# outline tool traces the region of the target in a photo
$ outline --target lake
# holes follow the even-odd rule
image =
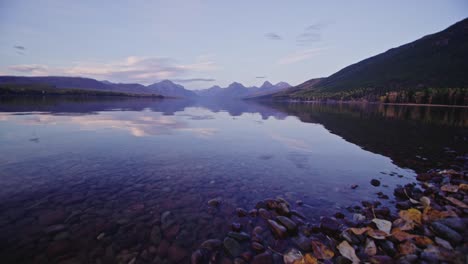
[[[321,216],[343,212],[365,200],[392,203],[382,197],[392,197],[393,187],[414,181],[417,172],[453,165],[457,156],[468,153],[468,108],[355,104],[277,103],[240,101],[217,102],[213,101],[160,100],[147,98],[52,98],[0,99],[0,144],[2,151],[0,159],[0,256],[2,263],[113,263],[117,260],[139,256],[139,261],[151,263],[160,253],[162,243],[170,250],[175,246],[187,261],[192,250],[207,238],[222,238],[235,219],[235,208],[251,209],[260,200],[270,197],[282,197],[291,203],[303,200],[302,211],[309,219],[319,220]],[[221,205],[214,208],[207,203],[217,198]],[[382,183],[376,187],[369,183],[375,178]],[[161,217],[170,219],[170,224],[161,223]]]

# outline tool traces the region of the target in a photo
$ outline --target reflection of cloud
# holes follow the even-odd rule
[[[305,142],[301,140],[292,138],[285,137],[277,134],[271,134],[270,136],[272,139],[277,141],[285,145],[290,148],[304,151],[309,152],[311,152],[310,146]]]
[[[21,72],[21,74],[46,76],[50,75],[71,76],[84,76],[97,79],[104,79],[116,82],[134,82],[146,84],[165,79],[172,79],[202,72],[213,71],[219,68],[215,62],[210,60],[198,60],[194,63],[190,64],[182,64],[171,58],[159,57],[139,57],[131,56],[119,61],[106,63],[90,62],[79,62],[72,66],[68,67],[57,67],[53,68],[46,65],[27,64],[19,65],[12,65],[7,68],[13,72]]]
[[[97,115],[69,116],[60,116],[41,113],[34,113],[34,115],[28,116],[24,119],[20,119],[19,123],[26,125],[77,125],[82,130],[87,130],[94,131],[104,129],[112,129],[126,131],[130,134],[136,137],[140,137],[158,135],[169,135],[176,131],[185,132],[189,132],[197,136],[204,137],[208,137],[214,135],[217,131],[216,129],[199,127],[195,128],[189,127],[187,123],[178,119],[174,116],[166,116],[159,113],[151,113],[141,117],[130,115],[124,115],[120,116],[113,113],[101,113]],[[0,120],[4,121],[8,121],[12,114],[4,114],[0,113]]]
[[[318,54],[322,51],[326,49],[324,48],[315,48],[313,49],[309,49],[289,54],[286,56],[280,59],[277,63],[283,65],[287,64],[291,64],[302,61],[306,60]]]

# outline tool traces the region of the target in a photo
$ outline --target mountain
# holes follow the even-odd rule
[[[222,88],[218,86],[214,86],[210,88],[202,90],[197,91],[198,95],[206,97],[213,97],[234,99],[238,99],[243,98],[275,92],[291,87],[288,83],[284,82],[280,82],[274,85],[267,81],[266,81],[259,87],[254,86],[252,87],[246,87],[240,83],[236,82],[231,83],[228,87]]]
[[[314,100],[328,99],[347,100],[363,100],[389,102],[429,103],[436,104],[468,104],[468,18],[459,22],[440,32],[425,36],[415,41],[387,51],[346,67],[332,75],[317,82],[313,79],[297,86],[285,93],[280,93],[270,96],[275,99],[287,99]]]
[[[163,81],[156,83],[150,85],[145,88],[147,88],[151,91],[158,94],[165,96],[172,97],[181,97],[188,98],[195,97],[198,95],[192,91],[185,89],[182,85],[176,84],[168,80],[163,80]]]

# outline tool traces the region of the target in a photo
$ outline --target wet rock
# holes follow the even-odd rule
[[[173,215],[170,211],[165,211],[161,216],[161,227],[162,229],[166,229],[173,225],[176,222]]]
[[[184,249],[176,245],[172,245],[168,250],[168,259],[173,263],[177,263],[184,259],[184,258],[188,256],[188,252]]]
[[[238,241],[245,241],[250,239],[250,237],[247,233],[243,232],[229,232],[227,235],[232,238],[237,240]]]
[[[253,257],[253,253],[249,251],[245,252],[244,251],[241,255],[241,256],[245,261],[249,262]]]
[[[209,239],[205,241],[200,245],[200,248],[204,248],[209,250],[212,251],[220,249],[222,244],[222,241],[217,239]]]
[[[419,181],[428,181],[432,179],[433,175],[434,174],[428,173],[421,173],[417,175],[416,178]]]
[[[267,207],[265,202],[264,201],[260,201],[255,205],[255,209],[257,209],[257,210],[261,208],[262,208],[266,209]]]
[[[340,231],[340,223],[336,220],[332,218],[328,217],[323,217],[320,221],[320,228],[323,232],[327,234],[334,235]]]
[[[432,228],[435,233],[442,238],[443,238],[454,244],[456,244],[462,241],[462,236],[457,233],[457,232],[443,224],[439,222],[434,222],[430,224]]]
[[[292,238],[292,242],[300,249],[303,251],[307,252],[312,250],[312,248],[311,239],[308,238],[302,235],[298,235],[298,236]]]
[[[273,260],[271,254],[268,252],[266,252],[255,256],[252,261],[251,264],[272,264],[273,262]]]
[[[58,210],[48,210],[41,212],[38,218],[39,224],[43,226],[47,226],[57,224],[63,223],[66,218],[66,212],[60,209],[56,209]]]
[[[305,203],[301,200],[297,200],[296,203],[298,206],[301,206]]]
[[[271,214],[265,209],[262,208],[258,210],[259,215],[263,218],[265,219],[269,219],[271,218]]]
[[[296,216],[304,220],[306,220],[306,217],[301,213],[295,210],[291,210],[290,213],[291,215]]]
[[[297,231],[297,227],[296,223],[287,217],[283,216],[279,216],[275,218],[279,223],[286,227],[287,230],[291,233],[295,233]]]
[[[437,221],[459,232],[464,232],[464,231],[468,225],[468,219],[464,218],[455,217],[453,218],[447,218]]]
[[[360,185],[354,184],[352,186],[351,184],[351,189],[355,189]]]
[[[162,238],[162,235],[160,227],[155,225],[152,229],[150,235],[150,239],[153,244],[158,245]]]
[[[342,256],[338,256],[338,258],[337,256],[334,262],[336,264],[352,264],[352,261],[349,259]]]
[[[231,225],[231,229],[236,232],[238,232],[242,229],[242,225],[239,223],[232,223]]]
[[[167,240],[162,240],[159,245],[157,251],[157,255],[161,257],[165,257],[167,255],[170,244],[169,243]]]
[[[221,204],[221,199],[219,198],[215,198],[208,201],[208,203],[209,206],[215,207],[219,206],[220,202]]]
[[[234,264],[247,264],[247,262],[242,258],[235,258],[234,260]]]
[[[252,230],[252,234],[256,234],[259,235],[263,232],[263,228],[261,226],[257,226]]]
[[[375,186],[376,187],[381,185],[379,184],[381,184],[379,180],[375,179],[373,179],[370,181],[371,185]]]
[[[64,240],[59,240],[61,241],[55,241],[50,243],[47,248],[47,254],[50,258],[54,258],[60,256],[68,251],[70,247],[70,243],[68,241]]]
[[[244,209],[242,208],[238,208],[237,207],[236,212],[238,216],[239,217],[243,217],[247,216],[248,212]]]
[[[254,251],[259,252],[263,252],[265,250],[263,245],[257,242],[252,242],[251,245],[251,247]]]
[[[277,223],[276,221],[272,220],[268,220],[268,224],[270,229],[275,237],[278,239],[283,239],[287,237],[287,229],[283,226]]]
[[[62,224],[57,224],[59,225],[53,225],[49,226],[46,228],[44,230],[45,233],[50,235],[53,234],[63,231],[66,229],[66,226]]]
[[[173,225],[168,228],[164,230],[163,231],[164,237],[170,240],[172,240],[178,235],[180,230],[180,226],[177,224],[175,225]]]
[[[370,262],[374,264],[393,264],[394,262],[392,258],[388,256],[381,255],[377,255],[370,258]]]
[[[412,203],[408,200],[407,201],[399,202],[396,203],[396,207],[401,210],[406,210],[412,207]]]
[[[53,239],[55,241],[68,239],[70,235],[70,233],[65,231],[63,232],[61,232],[55,235]]]
[[[249,211],[249,216],[254,217],[256,217],[258,213],[258,210],[257,209],[253,209]]]
[[[236,257],[240,255],[242,253],[240,244],[235,240],[229,237],[226,237],[223,242],[223,245],[225,250],[228,255],[232,257]]]
[[[264,202],[267,208],[268,209],[273,210],[277,208],[278,208],[279,203],[278,202],[278,201],[272,198],[267,198],[269,199],[265,199]]]
[[[281,215],[288,215],[288,216],[290,215],[290,211],[289,206],[285,203],[279,203],[277,208],[276,211]]]

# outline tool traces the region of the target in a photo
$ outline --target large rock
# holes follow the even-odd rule
[[[454,244],[457,244],[463,240],[463,237],[455,231],[449,227],[439,222],[432,222],[431,226],[434,232],[439,236],[445,239]]]
[[[273,220],[268,220],[268,224],[270,229],[275,237],[278,239],[283,239],[287,237],[287,230],[286,228],[275,221]]]
[[[223,242],[223,244],[225,251],[228,255],[232,257],[236,257],[240,255],[242,252],[241,246],[240,245],[235,239],[228,237],[226,237]]]
[[[286,227],[287,229],[290,233],[295,233],[297,231],[297,227],[296,223],[287,217],[285,216],[278,216],[276,219],[279,223]]]

